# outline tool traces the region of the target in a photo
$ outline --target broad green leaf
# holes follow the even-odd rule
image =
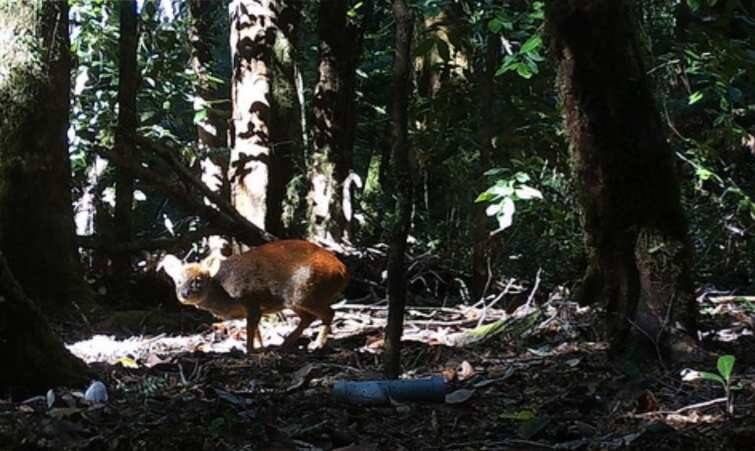
[[[531,78],[533,74],[529,67],[525,64],[523,63],[519,63],[516,67],[517,72],[521,77],[525,79],[529,79]]]
[[[700,378],[706,380],[712,381],[725,385],[725,383],[724,379],[720,376],[709,372],[701,371],[699,374]]]
[[[520,50],[521,53],[528,53],[539,48],[542,44],[542,38],[538,35],[533,35],[523,44]]]
[[[492,193],[486,191],[477,196],[476,200],[475,198],[475,203],[478,203],[490,201],[496,198],[497,196]]]
[[[497,203],[489,205],[486,209],[486,215],[489,216],[493,216],[499,213],[500,209],[501,211],[502,204],[498,203]]]
[[[717,368],[720,374],[727,383],[730,381],[731,375],[735,361],[735,357],[732,355],[724,355],[718,358],[717,364]]]
[[[542,193],[536,189],[526,185],[523,185],[516,189],[515,193],[518,198],[525,200],[536,198],[543,199]]]
[[[687,0],[687,3],[689,7],[693,12],[698,10],[700,8],[701,4],[701,0]]]
[[[515,210],[515,206],[514,202],[509,196],[503,199],[500,213],[498,214],[497,218],[499,225],[499,229],[502,230],[507,228],[511,225],[513,221],[513,217]]]
[[[517,182],[521,183],[525,183],[529,181],[530,179],[529,175],[523,172],[517,172],[515,176]]]

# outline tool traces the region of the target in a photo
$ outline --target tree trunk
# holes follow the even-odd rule
[[[607,330],[613,355],[626,354],[642,359],[666,356],[672,344],[682,343],[673,327],[678,320],[690,330],[694,329],[696,310],[691,284],[690,263],[691,254],[673,159],[642,63],[627,3],[621,0],[572,0],[550,2],[546,15],[552,49],[559,64],[559,81],[581,208],[589,266],[580,295],[583,301],[604,300],[607,313]]]
[[[71,354],[53,333],[41,312],[27,296],[13,276],[3,253],[0,250],[0,355],[2,355],[4,371],[0,371],[0,393],[10,392],[14,397],[24,398],[30,394],[43,393],[51,387],[60,385],[79,386],[86,383],[89,371],[84,363]]]
[[[356,80],[356,70],[366,21],[348,16],[350,2],[346,0],[322,0],[319,6],[319,34],[320,38],[318,76],[313,103],[313,154],[310,159],[309,224],[309,236],[315,239],[340,242],[344,238],[348,239],[348,228],[351,218],[345,218],[343,202],[350,202],[350,198],[344,199],[344,185],[352,169],[352,155],[355,136],[356,112],[354,99]]]
[[[124,159],[133,160],[135,156],[133,147],[129,142],[129,137],[135,135],[137,126],[136,100],[138,84],[137,47],[138,43],[137,6],[136,0],[120,0],[119,72],[118,93],[118,116],[114,147],[114,151]],[[132,210],[134,198],[134,179],[128,172],[117,169],[115,187],[114,230],[114,237],[116,242],[129,242],[132,237]],[[117,276],[115,280],[123,280],[131,271],[130,255],[126,253],[112,255],[112,272]],[[125,289],[123,285],[118,289]]]
[[[494,124],[495,74],[498,67],[501,48],[500,35],[488,32],[483,64],[484,66],[480,73],[479,84],[480,103],[479,128],[479,136],[480,144],[478,178],[479,182],[477,187],[478,193],[486,190],[484,173],[491,168],[491,163],[494,146],[493,142],[496,132]],[[474,220],[472,230],[473,235],[471,292],[474,299],[479,299],[483,296],[488,277],[488,270],[487,261],[490,255],[490,241],[488,225],[488,218],[485,212],[486,206],[478,203],[474,208],[473,216]]]
[[[234,0],[230,7],[231,34],[230,39],[233,65],[232,88],[233,115],[232,119],[231,156],[229,171],[232,203],[241,214],[258,227],[266,229],[267,206],[271,167],[270,116],[271,76],[271,63],[278,18],[274,9],[273,0]]]
[[[384,370],[387,377],[397,378],[400,373],[401,342],[407,286],[406,279],[405,256],[410,222],[413,186],[408,135],[408,102],[410,91],[411,69],[411,49],[413,25],[413,15],[405,0],[393,0],[392,7],[396,25],[395,36],[395,50],[393,68],[391,115],[393,126],[392,175],[396,189],[396,198],[395,217],[392,229],[387,269],[388,273],[389,314],[386,328]]]
[[[300,236],[304,234],[302,218],[303,214],[304,182],[294,186],[290,186],[298,169],[303,168],[305,161],[302,127],[302,113],[297,83],[300,77],[297,61],[296,45],[302,5],[300,0],[278,0],[278,17],[275,38],[272,69],[271,124],[270,134],[272,149],[272,168],[267,206],[267,216],[266,225],[269,232],[280,237],[287,236]],[[289,196],[289,188],[293,189],[295,194]]]
[[[201,179],[212,191],[220,193],[227,199],[228,185],[227,177],[228,153],[228,138],[227,107],[230,96],[228,85],[217,83],[213,79],[231,79],[223,74],[218,74],[217,63],[213,57],[213,51],[223,47],[227,50],[228,40],[222,39],[228,28],[219,22],[221,17],[225,17],[223,2],[211,0],[190,0],[188,5],[191,16],[190,38],[193,70],[197,78],[195,89],[196,100],[195,105],[197,133],[197,140],[200,153],[204,155],[200,163],[202,174]],[[209,236],[209,247],[212,254],[224,254],[229,244],[225,238],[217,235]]]
[[[17,59],[4,59],[0,64],[8,76],[0,79],[0,102],[3,106],[3,118],[0,122],[0,247],[5,253],[20,283],[45,307],[64,307],[69,301],[90,295],[82,279],[74,238],[74,228],[71,189],[71,170],[68,151],[67,133],[69,125],[70,91],[70,61],[68,27],[68,6],[66,2],[19,2],[13,7],[0,10],[0,14],[9,16],[2,23],[11,25],[13,34],[28,34],[31,39],[15,39]],[[43,63],[39,66],[32,60],[35,53]]]

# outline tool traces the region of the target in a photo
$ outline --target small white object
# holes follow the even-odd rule
[[[104,383],[97,381],[93,381],[86,391],[84,395],[85,400],[93,402],[103,403],[108,401],[108,396],[107,389]]]

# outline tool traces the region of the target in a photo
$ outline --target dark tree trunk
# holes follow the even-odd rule
[[[287,236],[300,236],[304,234],[302,216],[304,215],[301,201],[306,195],[303,187],[304,183],[292,188],[296,191],[295,195],[289,197],[288,192],[294,176],[305,166],[304,144],[302,140],[302,114],[297,83],[300,76],[298,68],[296,46],[302,5],[301,0],[279,0],[278,4],[275,40],[272,67],[271,123],[270,135],[272,148],[272,168],[268,193],[266,227],[269,232],[280,237]]]
[[[223,2],[212,0],[190,0],[188,5],[191,16],[190,39],[192,54],[192,66],[197,79],[195,89],[199,104],[195,104],[195,111],[203,113],[197,122],[197,141],[200,152],[204,155],[200,163],[202,172],[202,180],[212,191],[220,193],[224,198],[228,198],[227,168],[229,159],[228,144],[228,110],[230,103],[230,92],[227,84],[216,83],[213,78],[230,80],[230,74],[218,73],[218,63],[213,56],[223,50],[229,51],[227,37],[228,33],[227,18]],[[219,236],[209,236],[210,252],[214,254],[224,254],[229,244],[226,239]]]
[[[318,76],[313,103],[313,153],[310,159],[311,172],[310,177],[309,208],[310,236],[316,239],[339,241],[348,237],[348,226],[351,219],[344,216],[343,201],[350,202],[350,198],[344,199],[344,184],[352,169],[352,155],[357,117],[354,99],[356,80],[356,71],[366,20],[349,17],[350,0],[322,0],[319,9],[319,33],[320,39]]]
[[[603,300],[607,311],[607,329],[613,355],[632,355],[639,358],[666,357],[670,345],[684,343],[673,328],[678,320],[690,330],[695,327],[695,304],[691,286],[690,261],[691,254],[673,159],[642,63],[627,2],[619,0],[571,0],[550,2],[546,17],[553,52],[559,63],[559,80],[582,214],[589,266],[580,295],[582,301]]]
[[[38,2],[21,2],[11,14],[19,16],[29,15],[36,18],[35,29],[27,29],[30,39],[17,44],[32,43],[23,51],[36,53],[38,44],[42,66],[39,70],[31,61],[18,62],[9,70],[16,75],[0,80],[0,102],[3,106],[3,117],[0,121],[0,245],[19,281],[45,308],[65,306],[70,300],[89,296],[82,278],[74,240],[74,227],[71,188],[71,171],[68,150],[67,133],[69,125],[70,91],[70,61],[68,27],[68,6],[66,2],[39,2],[38,10],[34,9]],[[15,64],[4,60],[1,64]],[[12,31],[18,33],[21,27]]]
[[[389,313],[385,341],[384,373],[390,378],[397,378],[400,373],[401,342],[407,286],[406,279],[405,257],[410,221],[413,192],[411,171],[410,146],[408,135],[408,104],[411,85],[411,49],[413,25],[413,15],[405,0],[393,0],[392,7],[396,26],[392,89],[391,116],[393,125],[392,176],[396,190],[395,218],[392,228],[387,268],[388,276]]]
[[[88,371],[84,363],[72,355],[52,332],[45,318],[33,302],[29,299],[13,276],[3,253],[0,250],[0,354],[3,360],[3,371],[0,371],[0,392],[4,394],[8,392],[15,396],[24,397],[32,393],[42,393],[51,387],[60,385],[79,386],[87,382]]]
[[[268,193],[272,168],[270,132],[271,122],[271,64],[278,19],[273,0],[234,0],[229,8],[231,28],[230,36],[233,70],[231,91],[233,108],[229,177],[231,186],[231,199],[234,206],[244,217],[257,226],[264,229],[267,225]]]
[[[480,72],[479,85],[480,102],[479,131],[480,148],[479,152],[478,187],[478,193],[486,190],[484,173],[491,168],[491,162],[494,149],[493,140],[496,132],[493,120],[494,116],[495,84],[495,73],[498,67],[501,48],[501,39],[497,34],[488,33],[482,71]],[[472,264],[472,271],[471,292],[475,300],[483,296],[488,277],[487,261],[491,251],[488,224],[488,218],[483,204],[476,204],[474,210]]]
[[[131,160],[135,159],[133,147],[129,142],[129,136],[135,135],[137,124],[136,100],[138,83],[137,48],[138,43],[137,6],[136,0],[120,0],[119,74],[118,93],[118,116],[114,147],[114,151],[125,159]],[[134,179],[127,171],[117,170],[115,188],[114,237],[116,242],[129,242],[132,237],[132,211],[134,196]],[[125,253],[112,255],[112,266],[113,274],[117,275],[116,280],[125,280],[124,276],[131,272],[130,254]]]

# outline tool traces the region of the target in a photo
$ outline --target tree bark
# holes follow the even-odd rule
[[[272,168],[267,206],[266,226],[268,231],[278,236],[300,236],[304,234],[302,218],[303,214],[304,183],[300,183],[296,186],[290,186],[298,169],[305,167],[305,157],[302,128],[302,107],[300,103],[297,83],[300,77],[296,51],[302,4],[301,0],[278,0],[277,20],[272,65],[271,125],[270,133],[272,150]],[[294,195],[289,196],[289,187],[295,191]]]
[[[229,8],[231,25],[230,41],[233,64],[232,89],[233,115],[232,119],[231,154],[229,173],[232,203],[243,216],[260,228],[266,228],[268,192],[270,182],[271,162],[270,122],[271,68],[273,45],[275,41],[277,17],[272,0],[234,0]]]
[[[135,134],[137,126],[137,119],[136,100],[138,85],[138,74],[137,55],[138,33],[137,5],[136,0],[120,0],[119,4],[120,18],[118,104],[118,116],[114,147],[114,151],[123,158],[131,160],[135,158],[134,150],[128,143],[127,137]],[[132,210],[134,198],[134,180],[130,173],[123,171],[116,171],[115,187],[114,228],[114,238],[116,242],[127,242],[131,240],[132,234]],[[123,276],[131,273],[131,266],[130,255],[126,253],[112,255],[112,272],[118,276],[115,280],[124,280]]]
[[[313,103],[313,153],[310,159],[309,221],[311,238],[338,242],[347,237],[351,218],[345,218],[343,203],[351,198],[344,199],[344,185],[352,169],[352,157],[357,115],[354,99],[356,83],[356,72],[366,20],[348,17],[350,2],[346,0],[322,0],[319,6],[319,34],[320,38],[318,76]]]
[[[224,15],[224,3],[212,0],[190,0],[188,5],[191,16],[191,25],[189,33],[192,57],[191,62],[197,81],[195,87],[195,112],[200,115],[196,121],[198,148],[203,157],[200,163],[202,174],[202,181],[213,191],[227,198],[228,194],[227,168],[229,159],[227,109],[230,99],[230,92],[227,84],[216,83],[213,79],[230,79],[230,74],[218,74],[216,69],[218,65],[213,56],[213,51],[223,47],[228,51],[228,41],[222,37],[227,33],[228,27],[218,23]],[[217,235],[208,237],[210,254],[227,254],[229,243],[225,238]]]
[[[495,149],[493,142],[496,131],[494,124],[495,74],[498,67],[501,48],[500,36],[489,31],[487,39],[483,64],[483,68],[480,73],[479,84],[480,105],[479,116],[479,133],[480,147],[479,154],[478,183],[477,189],[480,193],[486,189],[484,173],[491,168],[492,155]],[[478,203],[474,208],[473,216],[474,218],[472,230],[473,235],[471,292],[474,299],[478,299],[483,296],[488,277],[487,261],[490,254],[490,239],[488,225],[488,218],[485,212],[486,206]]]
[[[545,14],[552,50],[559,64],[559,82],[580,202],[589,266],[579,295],[584,302],[599,299],[605,302],[607,314],[607,329],[612,355],[631,355],[641,360],[667,357],[672,345],[684,342],[673,327],[677,321],[694,331],[696,311],[691,283],[690,250],[671,148],[666,141],[662,124],[641,59],[627,2],[619,0],[571,0],[550,2]]]
[[[14,397],[22,398],[33,393],[42,393],[53,386],[64,385],[81,387],[87,381],[89,371],[84,363],[72,355],[52,332],[45,318],[37,307],[27,296],[12,274],[4,255],[0,250],[0,355],[2,355],[4,371],[0,371],[0,393],[10,392]]]
[[[392,173],[397,197],[394,222],[392,228],[387,270],[388,280],[389,310],[385,341],[384,373],[390,378],[397,378],[400,373],[401,339],[403,332],[403,323],[407,289],[405,259],[411,212],[413,187],[410,154],[410,145],[408,137],[408,104],[411,85],[411,50],[413,25],[413,15],[405,0],[393,0],[392,4],[393,14],[396,26],[392,89],[391,116],[393,127]]]
[[[20,283],[47,309],[51,307],[61,308],[74,299],[86,298],[89,294],[82,277],[74,240],[74,227],[71,188],[71,170],[68,151],[67,133],[69,126],[70,88],[70,62],[68,27],[68,6],[66,2],[20,2],[14,10],[5,9],[0,14],[13,14],[9,23],[15,18],[29,16],[34,23],[18,25],[11,32],[29,34],[30,40],[16,40],[20,53],[32,54],[39,52],[40,66],[36,66],[31,56],[27,60],[2,62],[8,69],[9,76],[0,81],[0,102],[3,106],[3,119],[0,123],[0,247],[5,253]]]

